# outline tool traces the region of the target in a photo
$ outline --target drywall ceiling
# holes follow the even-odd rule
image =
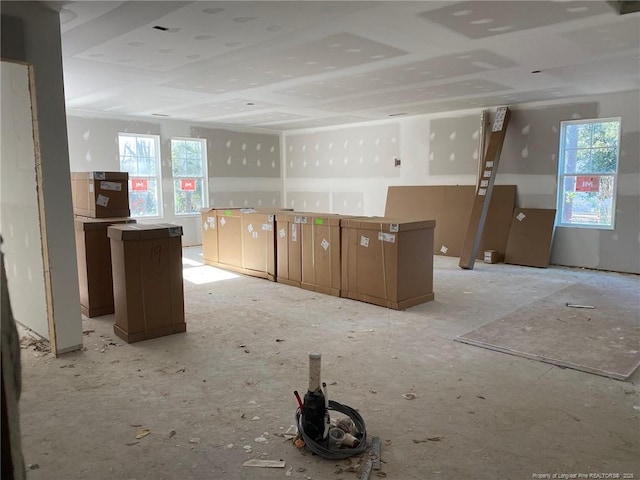
[[[640,13],[620,15],[604,1],[412,1],[273,2],[269,1],[191,2],[146,1],[136,2],[62,2],[60,8],[67,108],[69,113],[144,117],[161,116],[207,124],[266,128],[280,130],[325,126],[413,115],[634,90],[640,88]]]

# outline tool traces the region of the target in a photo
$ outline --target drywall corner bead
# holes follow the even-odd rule
[[[523,221],[526,217],[526,216],[523,212],[519,213],[516,217],[519,221]]]
[[[441,252],[445,254],[447,253],[448,249],[448,247],[447,247],[443,245],[442,245],[440,249]]]
[[[360,240],[360,245],[364,247],[368,247],[369,243],[369,238],[363,235]]]
[[[96,204],[103,207],[107,207],[109,202],[109,197],[101,194],[99,194],[97,200],[96,199]]]

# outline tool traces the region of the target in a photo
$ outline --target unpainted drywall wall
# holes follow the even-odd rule
[[[50,338],[47,310],[42,246],[35,166],[35,148],[33,136],[28,66],[3,61],[0,62],[1,110],[2,117],[0,167],[0,232],[4,241],[2,248],[5,255],[8,287],[14,318],[43,337]]]
[[[162,187],[162,218],[138,219],[143,223],[155,223],[160,222],[176,224],[183,227],[183,246],[201,244],[200,215],[175,215],[170,143],[172,138],[201,138],[206,140],[209,199],[209,206],[252,206],[281,207],[280,144],[279,135],[248,132],[241,132],[224,129],[195,126],[188,122],[160,119],[156,121],[144,121],[129,119],[103,118],[89,118],[70,115],[68,119],[68,135],[71,171],[120,171],[118,133],[133,133],[160,136],[160,146]]]
[[[476,183],[477,163],[482,156],[478,151],[481,110],[391,120],[378,124],[286,132],[283,136],[283,186],[286,205],[297,210],[321,211],[366,215],[383,215],[387,188],[392,185],[472,185]],[[640,224],[639,93],[633,92],[576,98],[569,102],[555,102],[522,105],[511,108],[512,114],[500,160],[496,184],[515,184],[518,188],[517,205],[524,208],[556,208],[558,150],[560,122],[564,120],[615,117],[622,117],[622,132],[615,231],[560,227],[556,229],[551,258],[552,263],[625,272],[640,273]],[[335,162],[340,156],[333,154],[334,165],[328,162],[336,148],[342,147],[341,142],[382,137],[381,131],[395,138],[395,149],[389,150],[387,144],[369,145],[366,158],[386,158],[380,167],[359,168],[358,162],[352,163],[351,154],[347,155],[348,162],[334,169]],[[401,167],[393,167],[390,157],[401,158]],[[490,108],[489,127],[495,110]]]
[[[57,354],[82,348],[82,322],[80,308],[79,289],[72,286],[78,286],[71,194],[62,65],[62,52],[60,40],[60,20],[57,12],[50,9],[42,2],[2,2],[2,14],[18,19],[22,26],[22,32],[17,29],[3,34],[3,42],[15,42],[23,44],[24,48],[11,50],[24,53],[24,58],[13,58],[30,63],[34,68],[42,175],[42,195],[46,217],[46,223],[53,319]]]

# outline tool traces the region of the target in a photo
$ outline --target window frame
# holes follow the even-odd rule
[[[556,227],[602,230],[615,230],[617,194],[620,158],[620,149],[622,126],[622,117],[608,117],[604,118],[582,119],[561,121],[558,154],[556,205],[557,210],[556,219]],[[617,122],[618,126],[616,153],[616,163],[614,172],[603,172],[565,173],[566,133],[568,125],[580,125],[606,123]],[[565,200],[564,181],[566,177],[578,177],[580,176],[603,177],[612,177],[613,181],[611,211],[611,225],[583,223],[568,223],[563,221],[563,211]],[[589,151],[594,149],[592,141],[588,147]]]
[[[138,219],[164,219],[163,212],[162,170],[160,135],[152,134],[143,134],[132,132],[118,132],[118,156],[120,171],[127,171],[122,169],[122,157],[120,151],[120,138],[123,137],[149,138],[154,140],[155,146],[156,175],[133,175],[129,172],[129,203],[131,206],[131,195],[133,191],[132,186],[132,178],[141,178],[154,179],[156,182],[156,195],[157,215],[135,215],[131,211],[131,217]]]
[[[177,193],[175,180],[182,178],[202,178],[202,187],[203,203],[199,209],[207,208],[209,205],[208,172],[208,163],[207,140],[202,138],[175,136],[170,138],[169,145],[171,169],[171,181],[173,193],[173,212],[176,217],[183,217],[196,216],[200,215],[200,211],[187,213],[178,213],[176,198]],[[173,141],[189,141],[202,143],[202,155],[201,159],[202,167],[202,177],[195,176],[191,175],[187,176],[174,176]]]

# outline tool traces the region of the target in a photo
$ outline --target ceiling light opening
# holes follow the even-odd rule
[[[162,31],[168,31],[169,29],[168,27],[160,26],[161,25],[157,25],[152,27],[154,29]]]

